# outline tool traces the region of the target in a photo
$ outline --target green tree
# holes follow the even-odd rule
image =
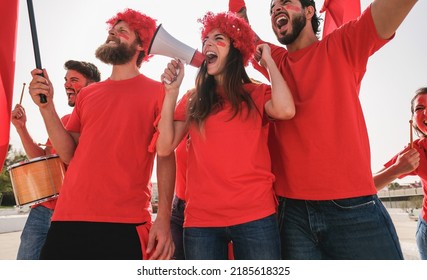
[[[395,190],[401,188],[400,184],[397,182],[393,182],[388,185],[389,190]]]

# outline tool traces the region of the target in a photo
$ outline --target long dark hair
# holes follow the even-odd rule
[[[218,86],[213,76],[207,73],[207,65],[205,60],[200,68],[196,78],[196,85],[195,89],[189,98],[187,110],[188,122],[193,122],[201,129],[205,120],[210,114],[220,111],[223,107],[225,101],[223,97],[217,93]],[[242,108],[242,101],[248,106],[248,115],[254,106],[252,98],[243,88],[243,84],[252,82],[245,69],[243,59],[241,54],[231,43],[223,76],[225,98],[231,105],[233,112],[231,119],[241,112]]]

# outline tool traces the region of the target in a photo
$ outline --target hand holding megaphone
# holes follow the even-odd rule
[[[182,82],[184,75],[184,66],[182,62],[178,59],[175,59],[170,62],[165,69],[163,74],[161,75],[161,79],[166,85],[170,85],[175,88],[179,89],[180,86]]]
[[[174,59],[178,59],[185,64],[189,64],[195,67],[199,68],[202,64],[206,57],[200,52],[190,47],[171,36],[160,24],[157,29],[150,44],[148,51],[149,55],[157,54],[166,56],[170,57]]]

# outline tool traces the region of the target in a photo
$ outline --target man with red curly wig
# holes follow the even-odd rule
[[[34,102],[38,105],[48,131],[49,137],[61,159],[69,165],[53,217],[51,226],[40,259],[170,259],[174,249],[169,226],[174,184],[174,177],[160,176],[168,169],[173,169],[175,165],[174,156],[164,157],[157,157],[158,168],[159,208],[156,220],[152,224],[151,215],[151,190],[149,186],[155,157],[156,123],[159,119],[164,97],[164,89],[162,84],[141,74],[139,68],[143,62],[148,60],[147,49],[156,28],[155,20],[137,11],[126,9],[107,21],[110,27],[106,42],[96,50],[96,56],[102,61],[113,66],[111,75],[108,79],[83,89],[77,97],[76,105],[65,129],[60,122],[53,103],[53,91],[46,70],[32,70],[33,79],[30,84],[30,92]],[[38,94],[46,94],[48,103],[40,103]],[[43,73],[44,77],[37,75]]]

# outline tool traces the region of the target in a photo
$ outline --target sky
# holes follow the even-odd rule
[[[208,11],[219,12],[228,10],[228,0],[180,0],[75,0],[71,1],[59,0],[33,0],[34,10],[42,67],[46,68],[55,90],[54,100],[57,112],[61,116],[72,112],[72,108],[67,105],[67,99],[63,85],[65,73],[63,66],[64,62],[70,59],[92,62],[100,69],[103,80],[110,76],[111,66],[104,64],[94,56],[95,50],[107,39],[107,20],[127,7],[138,10],[156,19],[158,24],[162,24],[165,30],[177,39],[195,49],[201,50],[200,24],[196,21]],[[396,32],[395,38],[370,58],[365,76],[361,86],[360,97],[370,138],[372,170],[377,171],[393,156],[409,142],[410,101],[416,89],[427,86],[427,26],[424,22],[427,11],[427,1],[419,1]],[[35,68],[35,62],[26,0],[20,0],[13,103],[12,108],[19,102],[24,82],[26,85],[22,103],[27,113],[27,127],[34,140],[38,143],[45,143],[47,136],[46,130],[37,106],[33,102],[28,93],[28,86],[31,80],[30,72]],[[270,1],[246,0],[249,20],[253,29],[263,40],[278,44],[270,26],[269,7]],[[170,58],[158,55],[142,65],[141,72],[151,78],[158,80]],[[182,92],[193,87],[196,69],[188,64],[185,68],[186,74],[181,88]],[[14,127],[11,125],[10,142],[15,150],[24,150]],[[247,72],[253,78],[267,83],[269,82],[249,65]],[[397,181],[403,183],[418,181],[416,176]],[[362,0],[361,5],[363,11],[372,1]],[[323,1],[316,1],[318,12],[323,5]],[[313,126],[313,136],[320,132]]]

